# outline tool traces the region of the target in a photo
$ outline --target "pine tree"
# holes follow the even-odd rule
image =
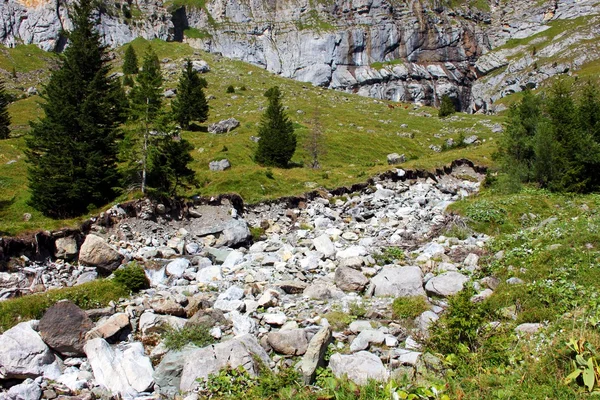
[[[172,103],[173,115],[175,120],[180,124],[183,129],[188,129],[191,121],[205,122],[208,117],[209,107],[203,89],[208,86],[206,80],[200,77],[198,72],[194,70],[191,60],[187,59],[184,70],[179,80],[177,92],[177,97]]]
[[[10,132],[10,128],[11,120],[10,116],[8,112],[9,99],[5,89],[4,82],[0,80],[0,139],[5,139],[9,138]]]
[[[92,0],[83,0],[74,5],[72,19],[74,30],[68,34],[70,44],[64,52],[64,60],[59,70],[53,72],[45,89],[42,107],[45,116],[37,122],[32,123],[32,129],[27,141],[27,157],[30,164],[28,174],[32,205],[47,215],[55,217],[68,217],[82,214],[90,207],[102,205],[114,197],[118,178],[116,166],[117,156],[116,141],[121,134],[117,127],[123,120],[122,104],[123,94],[118,81],[109,79],[110,67],[108,63],[107,50],[94,26]]]
[[[137,76],[136,83],[131,92],[130,98],[132,107],[133,115],[134,119],[145,119],[149,121],[154,120],[157,116],[162,107],[163,98],[161,89],[163,82],[162,74],[159,59],[150,45],[147,49],[143,60],[142,69]]]
[[[443,95],[441,101],[440,108],[438,114],[439,118],[443,118],[450,115],[455,113],[456,112],[456,108],[453,101],[452,100],[448,95]]]
[[[281,100],[282,95],[278,87],[271,87],[264,95],[268,98],[269,104],[261,119],[258,133],[260,137],[255,155],[255,161],[263,165],[269,166],[286,167],[294,154],[296,148],[297,140],[292,123],[287,116],[282,105]]]
[[[189,142],[177,135],[170,134],[156,140],[150,149],[148,157],[148,185],[154,194],[164,196],[173,196],[177,194],[177,189],[181,186],[187,187],[196,184],[195,173],[188,165],[193,159],[190,153],[194,148]]]
[[[124,57],[124,61],[122,69],[125,75],[136,75],[139,71],[138,62],[136,53],[131,43],[127,48]]]

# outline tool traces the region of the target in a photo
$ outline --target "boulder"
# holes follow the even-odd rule
[[[6,394],[6,398],[0,393],[0,399],[5,400],[36,400],[40,399],[42,395],[42,391],[38,384],[34,381],[29,378],[20,384],[11,387]]]
[[[175,316],[179,317],[186,316],[185,308],[171,297],[167,297],[165,298],[154,298],[149,301],[150,307],[158,314],[162,314]]]
[[[139,320],[139,329],[143,338],[162,333],[166,329],[172,328],[177,329],[181,329],[185,324],[187,319],[168,315],[158,315],[152,312],[145,311],[141,316]]]
[[[361,331],[357,337],[353,340],[350,346],[350,351],[354,353],[355,352],[368,349],[370,343],[381,344],[385,341],[385,335],[383,332],[376,330],[369,329]]]
[[[468,277],[456,271],[448,271],[431,279],[426,283],[425,288],[429,293],[436,295],[445,297],[455,295],[463,289],[465,283],[469,281]]]
[[[81,264],[95,267],[105,273],[110,273],[118,268],[123,259],[123,256],[110,246],[100,237],[93,234],[88,234],[81,248],[79,255],[79,261]]]
[[[336,251],[334,245],[328,235],[324,234],[313,239],[313,244],[318,252],[322,253],[325,258],[330,258],[335,255]]]
[[[166,271],[167,275],[172,276],[176,278],[181,278],[186,270],[190,266],[190,262],[186,259],[182,258],[178,258],[168,263],[166,267]]]
[[[134,342],[112,348],[103,338],[95,338],[87,342],[84,348],[88,361],[92,368],[94,378],[98,384],[104,386],[111,391],[113,395],[118,395],[125,399],[132,399],[136,397],[138,393],[151,389],[154,383],[153,374],[153,369],[149,357],[145,355],[143,345],[139,342]]]
[[[315,378],[317,368],[324,366],[325,362],[324,358],[329,344],[332,338],[332,332],[330,326],[325,326],[318,331],[309,342],[306,352],[303,357],[300,364],[300,370],[303,376],[304,383],[308,385],[312,384]]]
[[[46,311],[39,323],[39,331],[44,342],[54,350],[68,357],[83,355],[84,340],[85,334],[95,326],[86,313],[71,301],[66,300],[57,302]]]
[[[398,164],[403,163],[406,161],[406,158],[404,154],[400,155],[396,153],[392,153],[387,155],[387,161],[389,165],[394,165]]]
[[[414,296],[425,296],[425,292],[423,288],[423,275],[421,269],[415,266],[398,267],[388,266],[384,266],[380,273],[373,277],[371,281],[375,286],[374,295],[379,296],[405,297]]]
[[[197,72],[201,73],[205,73],[210,71],[210,68],[206,61],[202,60],[193,60],[192,63],[192,69]]]
[[[182,373],[187,355],[191,352],[198,350],[198,347],[192,345],[188,345],[177,351],[168,351],[156,368],[153,376],[156,384],[159,388],[160,393],[168,398],[175,398],[179,391]]]
[[[50,349],[43,341],[39,334],[31,327],[36,325],[37,321],[27,321],[19,324],[0,335],[0,379],[18,379],[35,378],[39,376],[43,376],[50,379],[54,379],[61,374],[60,368],[57,359]]]
[[[226,367],[234,369],[241,366],[252,376],[257,376],[260,368],[257,362],[261,362],[265,365],[269,365],[270,361],[269,357],[253,335],[242,335],[221,343],[212,345],[187,353],[181,377],[180,388],[181,392],[188,392],[194,389],[198,384],[198,379],[205,379]]]
[[[335,377],[339,378],[346,377],[353,382],[359,385],[364,385],[371,379],[378,381],[386,381],[389,376],[388,372],[379,357],[366,351],[361,351],[351,355],[343,355],[339,353],[333,354],[330,359],[329,366]]]
[[[230,118],[228,119],[219,121],[219,122],[208,125],[208,133],[218,134],[227,133],[236,128],[240,125],[240,122],[234,118]]]
[[[227,159],[221,159],[223,160],[216,161],[212,161],[209,163],[209,167],[210,171],[223,171],[228,169],[231,168],[231,164],[229,160]]]
[[[335,283],[341,290],[351,292],[362,292],[366,286],[369,282],[369,279],[364,276],[361,272],[356,270],[352,268],[342,266],[337,268],[335,272]]]
[[[113,336],[126,327],[129,326],[130,322],[128,315],[125,313],[118,313],[111,316],[107,319],[97,323],[96,327],[87,332],[85,339],[87,341],[96,338],[100,338],[107,339]]]
[[[215,245],[217,247],[238,247],[248,242],[252,236],[247,224],[244,220],[240,219],[231,219],[225,226]]]
[[[68,260],[71,260],[75,258],[78,252],[78,247],[75,238],[71,237],[60,238],[56,239],[55,244],[56,249],[55,254],[56,258]]]
[[[278,353],[289,355],[303,355],[307,350],[309,342],[306,333],[304,329],[292,329],[290,330],[282,330],[275,332],[270,332],[267,337],[267,343]]]

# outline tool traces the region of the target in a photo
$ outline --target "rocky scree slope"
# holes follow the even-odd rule
[[[597,36],[595,19],[600,7],[595,0],[555,0],[538,2],[489,0],[477,8],[464,2],[454,2],[452,7],[442,0],[393,1],[389,0],[333,0],[324,2],[290,1],[273,3],[260,1],[247,2],[215,0],[204,2],[164,2],[153,0],[139,3],[120,2],[106,3],[101,13],[100,28],[109,44],[116,47],[138,36],[168,40],[185,40],[195,47],[262,66],[280,75],[321,86],[394,101],[421,102],[428,105],[437,105],[442,95],[448,94],[460,109],[475,111],[494,111],[493,103],[506,95],[536,86],[547,78],[568,72],[598,58],[593,39]],[[60,29],[69,26],[67,12],[68,2],[57,2],[10,0],[0,5],[3,22],[0,37],[3,44],[34,43],[47,50],[63,48]],[[533,40],[547,29],[549,33],[544,45],[532,52],[531,46],[506,46],[509,40]],[[568,21],[579,20],[576,30],[568,29]]]
[[[260,204],[246,208],[243,220],[230,200],[222,199],[219,205],[189,207],[185,219],[171,218],[167,207],[142,201],[134,218],[118,205],[93,224],[81,247],[71,235],[56,241],[55,261],[37,263],[21,257],[21,270],[1,273],[0,282],[25,289],[34,287],[30,276],[39,277],[38,289],[85,282],[132,259],[143,264],[152,287],[105,309],[82,311],[70,302],[59,302],[48,310],[40,321],[22,322],[0,335],[0,382],[2,399],[39,399],[74,394],[88,398],[117,395],[125,399],[154,399],[188,392],[188,399],[197,399],[203,379],[227,366],[244,368],[252,375],[258,372],[257,359],[269,366],[295,366],[310,384],[328,346],[334,351],[327,364],[332,374],[362,384],[369,378],[383,381],[395,377],[444,373],[441,361],[431,354],[422,353],[420,343],[431,325],[447,307],[445,298],[461,291],[470,280],[477,291],[473,302],[489,297],[499,282],[493,276],[472,280],[488,237],[476,233],[463,240],[438,234],[456,220],[443,212],[450,203],[477,191],[484,175],[468,164],[458,163],[449,174],[418,177],[409,171],[397,170],[377,178],[360,192],[346,191],[343,196],[304,197]],[[187,346],[180,350],[167,349],[161,335],[168,328],[180,329],[198,323],[208,325],[216,344],[205,347]],[[425,296],[429,309],[412,321],[394,320],[389,307],[394,297]],[[396,255],[397,261],[377,262],[378,255],[392,245],[404,250],[404,257]],[[264,228],[264,236],[248,247],[249,226]],[[350,318],[341,325],[333,319],[336,311],[347,317],[360,308],[359,318]],[[112,217],[117,223],[108,228],[100,222]],[[519,329],[533,331],[539,326],[524,326]]]

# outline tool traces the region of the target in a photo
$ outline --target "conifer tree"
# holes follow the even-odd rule
[[[10,116],[8,112],[9,99],[5,89],[4,82],[0,80],[0,139],[7,139],[10,134],[10,128],[11,120]]]
[[[118,81],[109,79],[110,70],[106,47],[102,45],[100,35],[96,30],[92,18],[93,9],[92,0],[83,0],[73,5],[72,20],[75,29],[67,35],[70,43],[65,52],[61,68],[53,72],[45,89],[42,107],[45,117],[32,124],[32,129],[27,141],[28,148],[26,152],[29,164],[28,176],[31,193],[31,204],[46,215],[57,217],[68,217],[82,214],[90,207],[102,205],[114,197],[118,179],[116,166],[117,156],[116,141],[120,134],[118,127],[123,120],[122,106],[123,94]]]
[[[205,122],[208,117],[209,107],[203,90],[207,85],[206,80],[200,77],[198,72],[194,70],[191,60],[187,59],[184,69],[179,81],[177,92],[177,97],[172,103],[173,115],[175,120],[180,124],[183,129],[188,129],[191,121]]]
[[[438,114],[439,118],[443,118],[450,115],[455,113],[456,112],[456,108],[454,103],[452,99],[446,94],[442,96],[440,107]]]
[[[255,161],[263,165],[269,166],[286,167],[294,154],[296,148],[297,140],[292,123],[287,116],[282,105],[281,100],[282,95],[278,87],[274,86],[265,92],[265,97],[267,97],[269,102],[268,106],[261,119],[258,133],[260,137],[255,155]]]
[[[136,53],[131,43],[127,48],[124,57],[124,61],[122,69],[125,75],[136,75],[139,71],[138,62]]]
[[[155,140],[154,145],[150,148],[148,158],[148,187],[152,189],[153,194],[165,196],[174,196],[180,186],[187,187],[196,184],[195,173],[188,165],[193,159],[191,153],[194,147],[187,141],[171,130],[171,133]]]

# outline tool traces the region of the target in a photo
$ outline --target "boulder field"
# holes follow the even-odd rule
[[[474,302],[491,295],[499,282],[493,277],[473,280],[488,236],[470,232],[464,240],[442,234],[461,222],[445,211],[449,204],[478,191],[483,175],[467,163],[444,173],[406,179],[407,171],[395,170],[372,180],[359,191],[274,201],[241,208],[224,199],[217,205],[196,206],[188,210],[186,218],[172,217],[165,206],[147,203],[144,212],[132,217],[117,205],[106,213],[117,219],[111,226],[91,225],[89,233],[79,240],[56,240],[55,257],[37,263],[22,256],[9,272],[0,272],[0,289],[5,297],[90,281],[134,260],[144,267],[152,287],[101,310],[82,310],[68,301],[57,302],[39,321],[24,321],[0,334],[0,399],[109,398],[116,395],[124,399],[197,398],[204,380],[224,367],[243,367],[251,374],[257,374],[261,366],[297,368],[307,384],[314,381],[317,366],[326,365],[333,375],[364,384],[368,378],[382,380],[406,374],[439,373],[442,361],[420,349],[429,328],[447,306],[446,298],[461,291],[469,281],[477,291]],[[163,333],[169,329],[180,329],[195,324],[207,325],[214,343],[202,348],[189,343],[178,349],[166,347]],[[394,319],[390,307],[395,297],[424,296],[429,309],[410,321]]]

